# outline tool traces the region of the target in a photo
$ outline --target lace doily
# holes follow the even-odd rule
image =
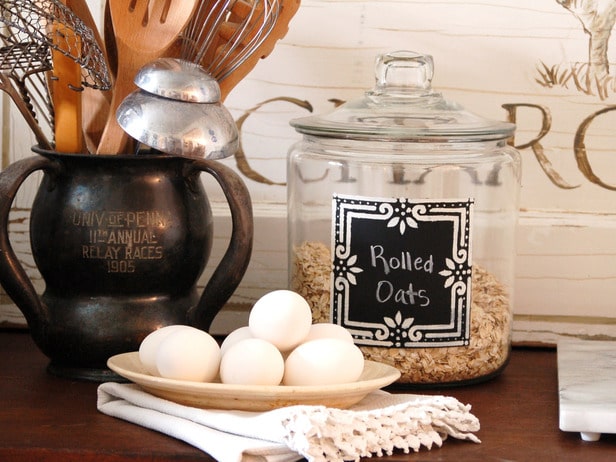
[[[447,436],[479,443],[480,441],[472,432],[478,431],[480,427],[479,421],[470,411],[470,406],[462,404],[454,398],[441,396],[419,396],[414,400],[381,408],[362,410],[341,410],[317,406],[295,409],[282,424],[288,432],[284,440],[288,446],[305,457],[311,462],[331,462],[356,461],[363,457],[390,455],[397,449],[408,453],[412,450],[416,452],[423,446],[430,450],[434,444],[440,447]]]

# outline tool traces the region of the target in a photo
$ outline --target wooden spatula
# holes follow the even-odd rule
[[[62,53],[68,43],[79,45],[80,40],[71,29],[58,23],[53,25],[53,34],[52,39],[58,49],[52,48],[52,55],[53,69],[50,81],[50,88],[54,111],[55,150],[59,152],[66,153],[83,153],[85,148],[82,128],[81,81],[81,68],[73,59]]]
[[[88,87],[84,87],[81,98],[82,102],[82,125],[84,140],[88,152],[95,153],[107,120],[109,113],[109,108],[111,100],[111,91],[103,91]],[[107,65],[110,69],[107,51],[104,41],[89,8],[86,0],[65,0],[67,6],[93,33],[94,38],[98,46],[104,52]]]

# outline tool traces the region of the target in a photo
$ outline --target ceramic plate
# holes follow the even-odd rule
[[[202,408],[229,409],[255,411],[263,411],[297,404],[314,405],[323,405],[331,407],[346,408],[358,402],[369,393],[393,383],[400,377],[400,373],[396,368],[377,362],[365,361],[364,371],[357,382],[336,385],[318,386],[265,386],[229,385],[218,382],[205,383],[174,380],[152,376],[146,372],[139,359],[138,351],[112,356],[108,361],[108,367],[121,376],[139,385],[145,390],[156,396],[185,405]]]

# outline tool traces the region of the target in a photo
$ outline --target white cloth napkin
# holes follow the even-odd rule
[[[480,443],[473,433],[479,430],[479,421],[470,411],[470,405],[464,405],[453,397],[401,394],[391,394],[384,391],[375,391],[349,409],[343,410],[319,406],[292,406],[265,412],[255,412],[200,409],[182,405],[153,396],[134,384],[110,383],[99,385],[97,407],[100,412],[155,430],[184,441],[206,452],[220,462],[291,462],[305,457],[309,462],[330,462],[357,461],[361,457],[391,455],[396,448],[405,452],[418,451],[422,445],[429,450],[434,445],[440,446],[448,436]]]

